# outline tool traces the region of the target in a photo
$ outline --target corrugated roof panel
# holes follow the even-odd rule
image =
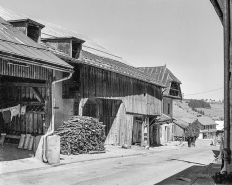
[[[24,57],[28,57],[32,59],[38,60],[42,62],[45,62],[51,65],[56,65],[70,69],[74,68],[73,67],[50,52],[46,50],[41,46],[22,33],[11,25],[5,21],[0,17],[0,38],[1,40],[0,45],[0,49],[3,51],[7,53],[11,53],[16,55]]]
[[[166,70],[166,67],[162,68],[160,68],[158,80],[161,81],[163,81],[163,77]]]
[[[14,12],[8,9],[1,7],[0,8],[0,12],[2,16],[0,17],[4,17],[3,16],[8,18],[8,20],[13,20],[22,19],[26,19],[27,17],[21,14],[17,13]]]
[[[87,37],[72,30],[67,29],[62,27],[39,20],[35,20],[38,22],[46,26],[42,30],[42,36],[43,38],[66,37],[75,37],[86,41],[83,45],[83,52],[86,58],[88,59],[92,59],[92,61],[84,59],[83,58],[83,62],[100,67],[106,69],[112,70],[119,73],[135,78],[151,83],[164,87],[163,84],[160,83],[139,70],[127,64],[122,58],[115,55],[96,43],[91,39]],[[0,7],[0,15],[2,15],[6,20],[27,19],[28,19],[28,17],[21,14],[18,14],[4,8]]]
[[[83,50],[84,50],[97,55],[115,60],[117,60],[124,63],[129,64],[128,62],[124,61],[121,57],[114,55],[114,54],[98,44],[88,37],[75,31],[65,28],[49,23],[46,22],[41,20],[33,19],[35,21],[44,25],[45,25],[45,28],[42,29],[42,38],[61,37],[75,37],[85,41],[85,43],[83,43]],[[26,16],[18,13],[16,13],[8,9],[1,7],[0,8],[0,16],[4,18],[4,19],[8,21],[12,20],[23,19],[28,19],[30,18]]]
[[[163,77],[162,82],[164,84],[167,86],[167,85],[166,81],[167,83],[168,72],[166,71]]]
[[[160,70],[162,69],[156,68],[153,72],[152,76],[155,77],[153,78],[159,80]]]

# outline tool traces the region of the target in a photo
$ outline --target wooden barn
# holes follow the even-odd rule
[[[57,126],[61,124],[66,119],[68,115],[79,115],[95,117],[100,119],[106,126],[106,144],[121,145],[125,144],[129,145],[134,144],[145,145],[147,144],[149,119],[157,117],[161,114],[162,88],[164,87],[162,84],[157,82],[142,72],[133,67],[114,59],[100,56],[92,52],[86,51],[83,49],[78,57],[79,60],[71,61],[70,63],[74,68],[74,73],[72,78],[64,82],[62,87],[57,87],[57,108],[56,113]],[[63,35],[61,38],[57,37],[58,46],[64,42],[64,37],[68,35]],[[48,44],[54,39],[46,38],[42,40]],[[58,101],[62,102],[59,105]],[[73,56],[70,52],[70,56]]]
[[[165,85],[166,87],[164,91],[163,90],[162,109],[162,115],[152,120],[150,124],[150,144],[153,145],[165,144],[166,142],[175,140],[174,139],[174,131],[175,123],[171,120],[173,120],[173,100],[178,100],[182,99],[182,95],[180,86],[181,82],[166,66],[152,67],[140,67],[139,69],[157,81]]]
[[[55,71],[60,71],[58,72],[69,75],[73,73],[72,69],[73,67],[59,58],[27,36],[0,17],[0,25],[1,29],[0,34],[0,111],[0,133],[6,133],[6,138],[9,138],[13,143],[16,139],[18,144],[20,134],[45,135],[51,126],[52,112],[52,83],[54,83],[54,75]],[[29,23],[38,30],[31,29],[21,26],[26,31],[28,35],[32,35],[36,36],[36,32],[44,26],[33,21]],[[39,41],[39,37],[35,40]]]
[[[133,144],[144,145],[148,145],[149,135],[149,125],[151,120],[161,115],[162,91],[165,86],[161,83],[150,77],[143,72],[129,65],[121,58],[114,55],[87,37],[68,29],[41,21],[36,21],[45,26],[41,31],[41,35],[42,45],[45,46],[74,67],[74,73],[71,79],[54,86],[54,103],[55,129],[72,115],[77,115],[90,116],[98,118],[106,125],[106,136],[107,134],[106,144],[120,145],[125,144],[129,145]],[[29,19],[21,14],[14,13],[4,8],[0,8],[0,16],[2,16],[8,21],[14,23],[16,27],[21,19]],[[56,78],[62,78],[66,76],[61,72],[57,71],[55,74]]]

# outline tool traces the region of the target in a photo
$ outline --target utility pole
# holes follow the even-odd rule
[[[223,17],[224,37],[224,147],[223,151],[224,161],[224,166],[223,171],[229,172],[228,171],[228,167],[230,163],[231,152],[230,147],[230,48],[231,32],[230,34],[231,28],[230,29],[231,23],[230,11],[231,7],[231,0],[224,0]]]

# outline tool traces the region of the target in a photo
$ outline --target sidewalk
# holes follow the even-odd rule
[[[134,146],[133,145],[131,149],[124,149],[120,146],[116,146],[106,145],[106,153],[94,154],[68,155],[70,156],[64,155],[60,155],[60,164],[54,165],[50,165],[42,162],[33,157],[32,158],[28,158],[10,161],[4,161],[0,162],[0,175],[2,174],[18,172],[24,172],[30,170],[35,170],[49,168],[56,166],[64,165],[68,164],[75,163],[105,159],[116,158],[133,156],[142,155],[147,155],[150,153],[155,153],[162,152],[170,150],[176,150],[180,149],[180,147],[175,145],[176,144],[171,144],[168,146],[164,146],[149,148],[149,150],[138,146]]]

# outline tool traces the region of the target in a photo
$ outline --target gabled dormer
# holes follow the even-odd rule
[[[63,52],[73,58],[79,59],[81,56],[82,44],[86,41],[73,37],[52,37],[50,38],[45,38],[41,39],[42,41]]]
[[[180,86],[180,83],[174,82],[176,81],[171,81],[169,85],[170,85],[170,88],[166,90],[168,91],[167,95],[172,96],[174,99],[174,97],[179,98],[181,99],[182,97]]]
[[[150,67],[139,67],[140,70],[144,72],[158,82],[159,82],[165,85],[166,87],[163,92],[163,96],[169,97],[173,99],[182,99],[182,95],[180,86],[181,82],[181,81],[177,79],[171,71],[166,66]]]
[[[45,26],[37,22],[30,19],[19,19],[17,20],[9,20],[8,22],[12,24],[12,25],[18,29],[23,33],[25,34],[33,40],[38,43],[40,42],[41,34],[41,29],[45,27]]]

